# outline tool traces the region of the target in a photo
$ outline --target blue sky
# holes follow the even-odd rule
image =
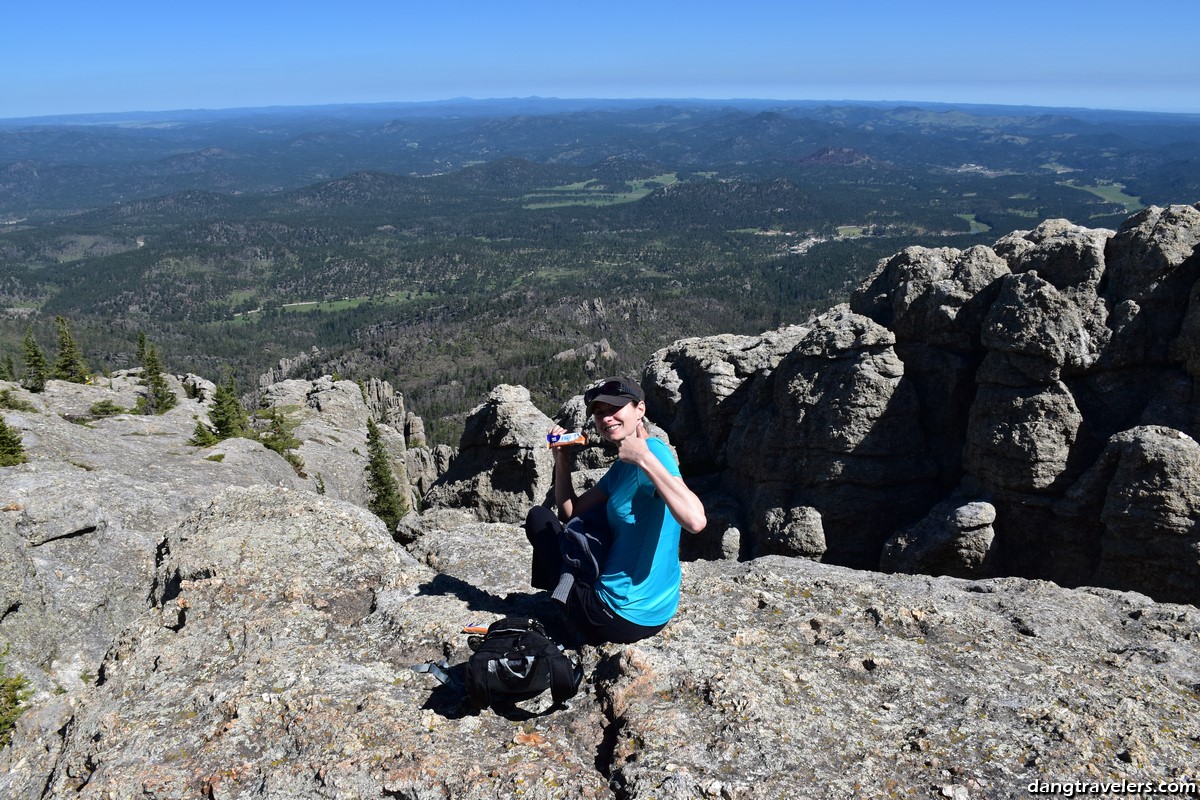
[[[0,118],[72,113],[506,97],[723,98],[905,100],[1200,112],[1200,3],[1193,0],[1148,6],[1105,0],[984,3],[960,2],[737,2],[624,2],[601,3],[464,0],[434,3],[352,0],[335,3],[207,0],[38,1],[10,3],[0,15]]]

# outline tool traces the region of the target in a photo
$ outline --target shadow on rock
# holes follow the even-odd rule
[[[550,629],[551,624],[562,619],[557,605],[546,592],[510,592],[502,597],[482,589],[454,576],[442,573],[419,586],[418,594],[425,596],[441,596],[452,595],[466,604],[469,610],[503,616],[526,616],[536,618]],[[557,636],[557,631],[551,635]]]

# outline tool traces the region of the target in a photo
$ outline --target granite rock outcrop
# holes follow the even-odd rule
[[[470,508],[481,520],[493,522],[522,522],[529,508],[545,502],[550,495],[553,477],[553,457],[547,448],[546,433],[551,427],[551,420],[533,405],[526,387],[502,385],[493,389],[488,398],[469,415],[458,449],[445,472],[425,495],[424,502],[430,506]]]
[[[252,798],[422,797],[735,798],[865,796],[1023,797],[1037,781],[1194,781],[1200,733],[1194,709],[1200,682],[1200,620],[1194,607],[1155,603],[1142,595],[1100,589],[1068,590],[1043,582],[892,576],[783,557],[686,563],[680,613],[661,635],[633,645],[578,646],[556,620],[552,603],[527,587],[528,546],[516,525],[481,521],[459,509],[423,513],[406,552],[373,516],[352,505],[296,489],[232,487],[188,515],[157,546],[148,607],[115,638],[92,685],[43,699],[19,719],[12,746],[0,753],[0,794],[18,800],[49,797]],[[512,614],[540,616],[581,657],[586,676],[580,695],[558,708],[545,696],[506,707],[473,709],[460,685],[442,684],[412,666],[446,658],[453,677],[469,652],[460,627]]]
[[[1067,586],[1100,585],[1140,591],[1166,601],[1200,603],[1200,530],[1192,450],[1200,433],[1200,404],[1195,400],[1200,297],[1200,207],[1174,206],[1139,211],[1114,232],[1054,220],[966,250],[911,247],[883,261],[848,303],[803,324],[757,337],[716,337],[682,341],[654,355],[644,369],[650,413],[668,431],[695,485],[715,485],[735,507],[743,557],[774,553],[808,556],[847,566],[1048,579]],[[960,537],[947,531],[946,508],[993,507],[994,518],[957,559],[932,555]]]
[[[282,489],[305,489],[365,507],[366,422],[369,411],[358,385],[344,380],[289,381],[264,387],[263,402],[288,422],[304,474],[258,441],[234,437],[205,448],[190,443],[198,420],[207,421],[211,393],[185,391],[188,385],[204,387],[193,375],[183,381],[165,376],[178,397],[178,405],[163,415],[118,414],[96,417],[90,409],[104,400],[119,409],[132,409],[144,388],[137,372],[96,379],[91,386],[50,380],[44,392],[32,395],[14,384],[0,384],[31,410],[5,412],[6,423],[21,434],[28,461],[4,470],[0,483],[0,636],[8,650],[5,661],[41,691],[63,691],[90,681],[113,637],[143,610],[152,578],[154,554],[164,531],[225,487],[266,485]],[[425,450],[408,451],[398,430],[379,424],[398,477],[415,504],[415,492],[404,479],[409,456],[428,461],[432,480],[438,460]]]

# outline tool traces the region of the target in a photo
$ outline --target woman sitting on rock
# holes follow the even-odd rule
[[[566,616],[589,643],[629,643],[652,636],[664,628],[678,608],[681,574],[678,552],[681,527],[696,533],[707,525],[704,508],[698,497],[685,485],[671,451],[663,441],[650,437],[643,420],[646,410],[642,387],[626,377],[611,377],[590,386],[584,394],[584,403],[602,439],[617,446],[617,461],[594,487],[577,496],[572,483],[572,457],[567,447],[556,448],[554,494],[559,516],[541,505],[530,510],[524,529],[534,548],[532,586],[555,591],[553,597],[564,605]],[[551,435],[566,433],[565,428],[554,426]],[[592,560],[591,575],[585,564]]]

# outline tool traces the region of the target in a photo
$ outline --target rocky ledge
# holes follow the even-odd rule
[[[1200,619],[1194,607],[1154,603],[1144,596],[1107,590],[1066,590],[1044,582],[888,576],[782,557],[687,563],[681,613],[662,635],[637,645],[582,648],[587,681],[567,708],[553,708],[545,697],[500,709],[471,710],[460,690],[410,668],[431,659],[466,660],[462,624],[527,613],[554,620],[548,601],[525,586],[528,554],[522,531],[512,524],[479,522],[458,511],[432,512],[409,552],[395,544],[378,520],[355,506],[299,490],[232,487],[182,522],[159,547],[150,608],[119,636],[87,690],[49,698],[20,718],[13,745],[0,755],[0,794],[6,797],[273,798],[533,798],[1025,797],[1032,782],[1195,781],[1200,755]]]

